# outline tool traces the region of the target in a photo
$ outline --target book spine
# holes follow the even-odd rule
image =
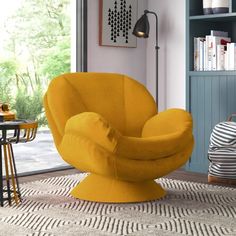
[[[194,71],[198,71],[198,62],[199,58],[198,45],[198,41],[196,37],[194,37]]]
[[[229,38],[224,37],[220,37],[212,36],[212,43],[213,41],[212,48],[212,70],[217,70],[217,45],[224,45],[232,40]]]
[[[210,70],[209,67],[209,48],[210,46],[209,41],[210,37],[208,34],[206,37],[206,42],[205,43],[206,47],[205,54],[205,69],[206,71]]]
[[[216,63],[217,53],[217,45],[219,44],[219,40],[214,36],[212,38],[213,45],[212,46],[212,70],[216,70],[216,66],[217,62]]]
[[[204,38],[200,37],[196,37],[195,39],[194,37],[194,70],[197,71],[203,70],[204,66]]]
[[[229,70],[234,70],[234,59],[235,61],[234,54],[234,43],[230,43],[229,46],[229,52],[228,50],[229,56],[229,63],[228,61],[229,65]]]
[[[225,70],[228,70],[228,50],[226,49],[224,56],[225,65],[224,66]]]
[[[227,43],[227,48],[225,54],[225,70],[230,70],[230,43]]]
[[[207,71],[207,56],[206,58],[207,54],[207,44],[205,39],[204,44],[204,69],[203,67],[204,71]]]
[[[199,55],[200,59],[200,66],[199,70],[202,71],[204,70],[204,40],[200,38],[199,39],[199,43],[200,57]]]
[[[234,53],[233,51],[234,55],[234,69],[232,70],[236,70],[236,44],[234,47]]]
[[[227,70],[231,70],[230,67],[230,53],[231,47],[231,43],[227,43],[227,58],[228,56],[227,65]]]
[[[236,43],[231,43],[230,46],[230,57],[229,55],[230,59],[230,70],[236,70]]]
[[[217,45],[217,70],[224,70],[225,68],[225,46],[223,45]]]
[[[209,36],[208,47],[208,70],[210,70],[211,72],[212,68],[213,53],[213,36]]]

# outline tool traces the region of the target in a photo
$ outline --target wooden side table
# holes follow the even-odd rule
[[[14,120],[12,121],[0,122],[0,134],[1,132],[0,139],[0,205],[3,206],[5,201],[9,201],[8,202],[10,206],[13,197],[17,205],[21,201],[21,197],[18,179],[16,167],[13,150],[12,144],[16,143],[32,141],[36,136],[38,124],[37,122],[28,120]],[[5,170],[6,174],[4,179],[3,174],[3,158],[4,156]]]

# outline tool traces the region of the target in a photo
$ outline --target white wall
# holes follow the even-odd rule
[[[88,71],[101,72],[114,72],[126,74],[134,78],[145,85],[146,83],[146,56],[145,58],[146,50],[146,41],[142,41],[138,40],[137,44],[137,48],[125,48],[113,47],[99,46],[99,4],[99,0],[88,0]],[[138,0],[138,17],[142,14],[144,10],[147,6],[147,1],[142,0]]]
[[[138,10],[138,16],[142,15],[144,9],[148,9],[157,13],[159,22],[159,86],[159,111],[169,108],[178,107],[185,108],[185,20],[185,0],[138,0],[139,9]],[[155,55],[155,18],[151,15],[148,16],[150,21],[150,37],[147,39],[137,39],[137,48],[124,48],[99,46],[99,42],[98,37],[99,33],[99,23],[98,19],[99,7],[98,0],[88,0],[88,71],[105,72],[114,72],[126,74],[145,84],[155,99],[156,94]]]
[[[159,54],[159,110],[176,107],[185,108],[185,32],[185,0],[148,0],[148,10],[154,11],[158,14],[159,26],[159,47],[160,45]],[[155,90],[155,49],[154,50],[155,42],[155,17],[149,14],[150,26],[150,36],[147,40],[147,75],[146,86],[155,98],[156,91]]]

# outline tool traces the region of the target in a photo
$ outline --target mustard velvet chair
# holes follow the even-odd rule
[[[169,173],[183,165],[189,158],[193,148],[192,119],[189,113],[180,109],[171,109],[157,114],[156,104],[152,97],[144,86],[125,75],[106,73],[68,73],[60,76],[52,80],[44,97],[44,105],[49,125],[51,129],[56,147],[64,160],[79,170],[91,173],[70,192],[74,197],[85,200],[101,202],[137,202],[158,199],[165,195],[165,190],[153,180]]]

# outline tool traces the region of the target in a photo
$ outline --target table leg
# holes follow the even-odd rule
[[[12,145],[10,142],[9,146],[10,145],[11,156],[12,158],[13,164],[15,175],[16,182],[17,186],[17,190],[20,201],[21,201],[21,196],[20,189],[19,185],[17,172],[16,167],[14,154]]]
[[[2,145],[0,145],[0,203],[3,208],[3,200],[4,202],[3,197],[3,177],[2,168],[3,170],[2,163]]]
[[[11,205],[11,194],[10,185],[9,174],[8,159],[10,162],[9,158],[11,157],[7,156],[7,144],[5,144],[3,145],[4,153],[4,160],[5,164],[6,178],[7,187],[8,199],[9,205]]]
[[[10,146],[11,148],[10,144],[7,144],[7,148],[9,159],[10,164],[11,176],[12,184],[13,188],[14,198],[17,205],[18,203],[18,199],[19,199],[16,188],[17,187],[15,181],[14,171],[13,166],[12,155],[11,150]]]

